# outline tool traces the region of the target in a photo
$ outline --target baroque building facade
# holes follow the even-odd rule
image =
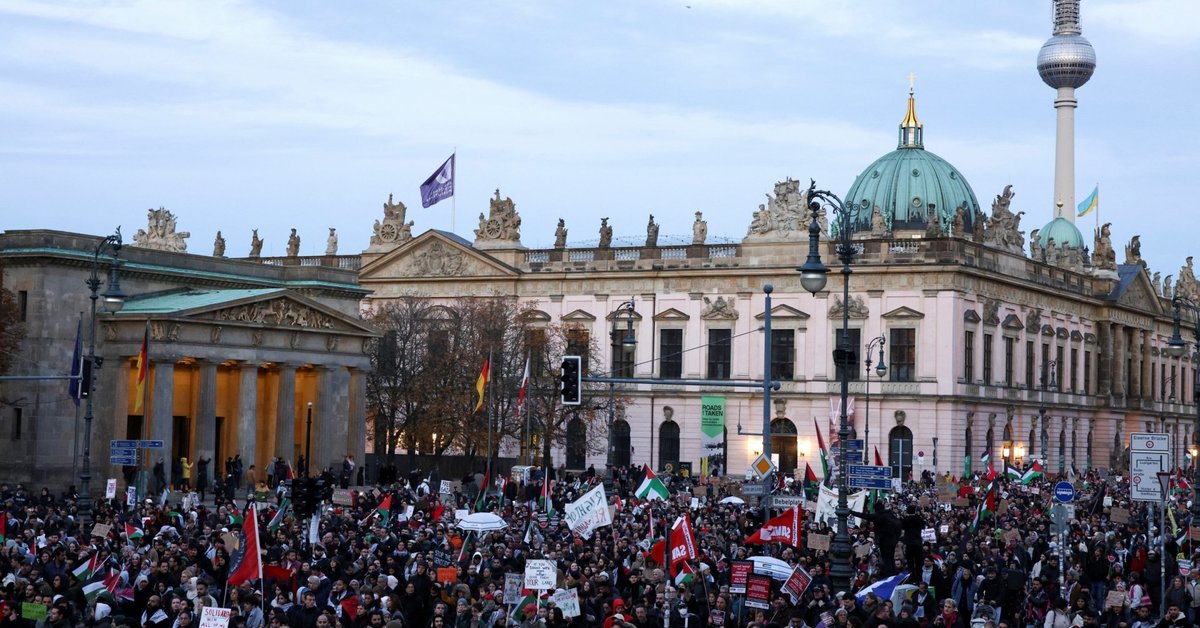
[[[559,220],[553,249],[527,249],[520,242],[520,218],[511,199],[494,197],[473,241],[435,230],[386,242],[373,240],[359,271],[367,309],[412,294],[443,300],[508,295],[537,309],[537,317],[598,340],[610,373],[652,379],[762,381],[765,343],[772,343],[771,377],[782,384],[771,400],[773,450],[783,471],[802,470],[807,462],[820,474],[818,441],[836,438],[839,379],[832,355],[845,308],[849,308],[851,345],[856,347],[849,410],[854,432],[898,474],[965,471],[986,452],[1019,465],[1040,458],[1048,471],[1121,466],[1130,432],[1167,431],[1174,435],[1172,463],[1185,465],[1185,443],[1192,443],[1194,356],[1171,358],[1164,349],[1171,334],[1170,277],[1164,286],[1142,258],[1136,235],[1118,265],[1107,225],[1097,230],[1090,248],[1043,238],[1044,229],[1025,234],[1010,185],[985,210],[960,172],[926,149],[911,93],[897,148],[865,169],[846,196],[857,254],[850,280],[850,303],[842,303],[836,272],[825,290],[813,296],[802,289],[797,269],[807,255],[808,185],[785,179],[751,215],[747,234],[735,243],[709,243],[704,218],[697,212],[690,244],[661,244],[651,216],[644,246],[614,247],[608,218],[601,222],[598,246],[568,247],[565,220]],[[728,473],[742,474],[761,450],[762,392],[752,388],[642,383],[619,386],[628,408],[613,424],[613,462],[701,468],[703,458],[720,453]],[[702,447],[700,420],[702,397],[723,397],[727,430],[718,448]],[[575,470],[607,462],[608,452],[588,452],[578,428],[554,451],[555,463]],[[865,365],[868,343],[882,336],[887,373],[881,377]],[[607,341],[628,324],[622,305],[632,300],[635,347]],[[764,285],[773,285],[772,336],[764,339]],[[819,215],[824,259],[834,260],[827,218]],[[1187,265],[1176,289],[1196,295],[1196,282]],[[390,199],[384,225],[397,212]]]

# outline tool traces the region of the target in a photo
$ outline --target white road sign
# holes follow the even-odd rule
[[[1130,444],[1130,498],[1139,501],[1159,502],[1163,500],[1157,474],[1168,470],[1168,459],[1170,452],[1170,435],[1165,433],[1142,433],[1132,433]]]

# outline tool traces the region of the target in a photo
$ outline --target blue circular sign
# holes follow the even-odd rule
[[[1069,481],[1061,481],[1056,483],[1054,493],[1055,499],[1060,502],[1065,503],[1072,502],[1075,498],[1075,488]]]

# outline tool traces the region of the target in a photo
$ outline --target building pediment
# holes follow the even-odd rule
[[[653,320],[661,322],[680,321],[686,321],[690,319],[689,315],[675,308],[668,308],[667,310],[657,313],[653,316]]]
[[[1117,304],[1143,314],[1156,315],[1163,315],[1163,308],[1159,297],[1155,291],[1147,270],[1139,264],[1127,265],[1130,270],[1122,277],[1115,291]],[[1126,266],[1121,269],[1125,270]]]
[[[562,316],[562,320],[569,323],[572,322],[576,323],[593,322],[597,320],[596,316],[581,309],[577,309]]]
[[[1019,331],[1024,330],[1024,326],[1020,319],[1020,317],[1011,313],[1006,316],[1001,325],[1004,330]]]
[[[468,242],[453,234],[436,230],[430,230],[363,266],[359,273],[360,281],[365,283],[401,279],[407,280],[423,278],[437,279],[478,277],[483,278],[513,277],[521,274],[516,269],[488,254],[475,248]]]
[[[784,304],[774,306],[771,310],[772,320],[804,321],[811,317],[810,315],[794,307]],[[764,314],[760,313],[755,316],[756,319],[761,320],[765,318]]]
[[[925,315],[922,313],[905,306],[900,307],[895,309],[882,315],[883,318],[888,319],[923,319]]]
[[[155,320],[165,332],[152,334],[169,338],[169,327],[162,327],[162,321],[169,320],[179,323],[210,323],[217,326],[246,326],[260,328],[278,328],[299,331],[318,331],[338,333],[377,335],[376,331],[361,320],[338,311],[293,291],[285,289],[209,290],[184,289],[149,295],[129,300],[117,315],[120,320],[134,320],[145,319],[151,322],[152,332],[156,331]]]

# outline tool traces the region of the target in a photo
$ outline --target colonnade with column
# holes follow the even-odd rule
[[[114,437],[163,440],[166,448],[149,452],[151,466],[161,458],[169,475],[172,461],[182,456],[193,462],[202,458],[211,460],[209,475],[223,474],[226,460],[240,455],[245,470],[254,464],[257,478],[264,479],[275,458],[282,457],[296,467],[307,448],[311,448],[310,473],[332,466],[336,475],[345,456],[352,455],[360,466],[365,458],[366,373],[356,366],[329,364],[301,364],[279,361],[235,360],[220,361],[203,358],[166,358],[151,361],[144,409],[136,409],[136,374],[132,360],[127,365],[128,402],[118,415]],[[309,432],[308,419],[311,406],[311,436]]]

